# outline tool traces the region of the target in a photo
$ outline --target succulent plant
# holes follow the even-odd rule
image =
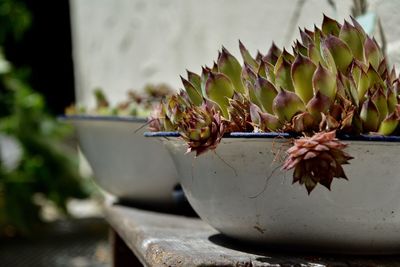
[[[152,85],[154,84],[148,84],[143,89],[142,94],[132,90],[128,91],[126,100],[115,105],[111,105],[106,95],[102,89],[96,88],[93,92],[96,104],[94,109],[88,109],[81,106],[71,105],[65,109],[65,113],[68,115],[87,114],[94,115],[101,115],[130,116],[147,117],[152,109],[156,107],[158,103],[167,96],[173,94],[172,88],[164,84]]]
[[[188,100],[187,93],[182,90],[179,94],[173,95],[165,100],[165,102],[156,104],[153,110],[148,119],[149,123],[149,127],[151,131],[178,131],[178,125],[183,119],[184,114],[187,108],[191,105]]]
[[[220,114],[225,132],[244,131],[273,132],[289,132],[306,136],[294,142],[293,148],[289,149],[284,169],[295,169],[293,181],[305,184],[309,193],[319,182],[329,188],[333,177],[345,177],[342,167],[351,157],[342,151],[346,147],[334,138],[335,132],[355,135],[363,133],[368,134],[391,135],[399,131],[400,109],[399,100],[400,82],[394,69],[389,69],[385,58],[375,39],[368,36],[357,21],[351,17],[352,24],[346,21],[341,24],[325,15],[320,29],[316,25],[313,30],[300,29],[300,39],[293,43],[292,53],[273,44],[265,56],[259,53],[254,58],[239,40],[239,47],[243,61],[242,65],[224,46],[212,67],[203,67],[200,75],[187,71],[187,80],[181,77],[187,96],[186,106],[191,106],[190,110],[195,110],[181,116],[185,121],[192,116],[195,122],[199,113],[202,118]],[[326,142],[307,151],[301,144],[315,142]],[[190,134],[182,133],[191,149],[194,144]],[[305,155],[315,154],[322,147],[327,147],[330,152],[320,152],[312,159]],[[209,150],[216,147],[215,142],[203,143],[203,149],[210,143]],[[318,177],[309,174],[311,160],[315,172]],[[190,125],[191,131],[198,126],[200,130],[203,123]],[[327,163],[330,167],[319,172]],[[185,113],[185,109],[176,108],[177,111]],[[214,111],[209,110],[210,104],[214,107]],[[305,153],[297,156],[300,150]],[[183,128],[175,127],[180,132]],[[180,125],[179,118],[175,123]],[[177,115],[172,113],[168,117]]]
[[[182,138],[189,144],[188,148],[188,152],[195,151],[197,156],[211,149],[216,148],[224,134],[225,130],[225,125],[219,113],[214,106],[207,103],[205,103],[201,106],[192,106],[186,110],[184,119],[179,124],[179,128]]]
[[[319,132],[311,137],[307,137],[295,140],[293,145],[287,152],[289,154],[283,166],[283,170],[289,170],[294,168],[293,183],[299,182],[300,184],[304,184],[309,194],[313,190],[318,183],[330,189],[331,184],[334,177],[347,179],[347,178],[341,165],[350,163],[347,161],[353,158],[342,150],[347,146],[347,145],[339,141],[335,137],[335,131],[329,132]]]

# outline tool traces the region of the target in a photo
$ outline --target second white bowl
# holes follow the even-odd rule
[[[65,119],[72,122],[76,129],[81,149],[93,170],[96,183],[104,190],[122,199],[147,204],[169,204],[173,203],[173,189],[178,184],[177,179],[177,173],[171,158],[167,151],[159,140],[145,138],[143,135],[145,128],[146,120],[133,118],[89,116],[70,116]]]

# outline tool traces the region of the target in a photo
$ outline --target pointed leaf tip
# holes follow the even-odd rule
[[[335,20],[331,18],[324,14],[323,13],[322,31],[325,35],[331,34],[335,36],[338,36],[340,29],[341,25]]]
[[[364,43],[364,56],[366,61],[372,65],[375,70],[378,70],[379,65],[381,61],[383,58],[382,53],[379,47],[375,41],[369,37],[367,36]]]

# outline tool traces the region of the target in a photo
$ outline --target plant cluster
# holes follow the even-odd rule
[[[3,51],[5,43],[19,43],[30,26],[31,15],[23,0],[2,0],[0,4],[0,21],[2,26],[0,30],[0,237],[4,236],[25,235],[34,233],[34,229],[42,223],[40,199],[52,204],[60,211],[67,215],[66,205],[69,198],[83,198],[89,196],[78,170],[78,165],[72,152],[68,150],[64,142],[72,133],[72,128],[57,121],[47,110],[43,97],[38,93],[31,89],[26,82],[27,78],[26,71],[14,67],[12,63],[7,61]]]
[[[2,108],[0,112],[0,135],[1,139],[0,147],[7,144],[14,144],[10,151],[6,148],[5,154],[0,155],[0,235],[29,234],[38,225],[42,222],[40,204],[34,201],[36,196],[40,196],[54,204],[62,213],[67,214],[66,204],[69,198],[86,198],[88,192],[84,189],[76,160],[63,142],[67,138],[72,134],[71,128],[62,124],[47,113],[43,97],[39,94],[33,91],[21,81],[18,74],[10,70],[0,74],[0,102]],[[13,151],[17,154],[14,158],[10,156]]]
[[[321,27],[315,26],[313,30],[300,29],[300,39],[293,42],[292,53],[273,44],[266,55],[259,52],[254,58],[240,41],[239,44],[240,52],[243,59],[242,66],[237,59],[223,47],[212,67],[203,67],[200,75],[188,71],[186,79],[181,77],[184,90],[166,100],[155,110],[150,118],[150,130],[155,131],[179,131],[183,139],[188,143],[189,151],[195,151],[198,155],[210,149],[215,149],[225,133],[234,132],[286,132],[305,136],[294,142],[293,147],[288,150],[284,166],[286,170],[294,168],[293,181],[304,185],[310,193],[318,183],[329,188],[333,178],[346,178],[342,167],[352,157],[344,152],[345,144],[336,139],[336,133],[356,135],[363,134],[397,135],[399,131],[400,110],[399,99],[399,80],[394,69],[389,69],[385,58],[375,39],[367,35],[357,21],[351,17],[352,23],[346,21],[342,24],[324,15]]]
[[[86,115],[125,116],[130,116],[147,117],[152,109],[154,104],[159,102],[166,97],[173,94],[173,90],[166,84],[147,84],[144,88],[143,93],[139,93],[130,89],[127,93],[127,99],[122,102],[118,103],[114,106],[111,105],[106,95],[102,89],[98,88],[93,91],[93,93],[96,103],[94,109],[88,109],[85,107],[72,104],[71,106],[67,107],[65,111],[66,115]]]

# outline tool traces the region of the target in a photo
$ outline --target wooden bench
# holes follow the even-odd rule
[[[223,236],[200,219],[145,210],[114,204],[105,207],[105,216],[112,229],[111,234],[113,257],[113,263],[115,267],[136,266],[246,266],[293,267],[373,267],[400,266],[400,256],[350,256],[316,255],[309,253],[299,253],[288,251],[279,251],[261,246],[247,245],[240,243]]]

